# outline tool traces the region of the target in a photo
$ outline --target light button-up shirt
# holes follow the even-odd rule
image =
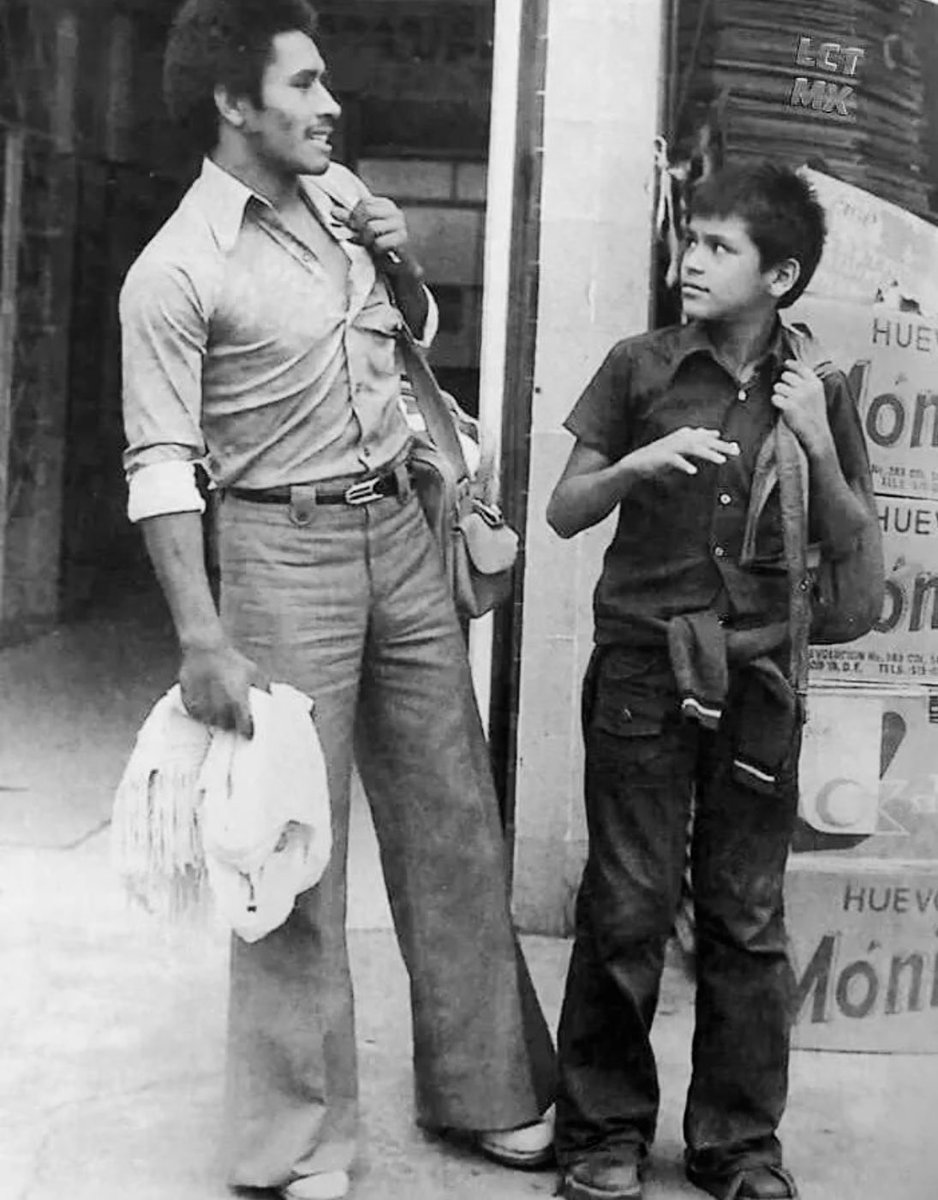
[[[400,405],[399,314],[369,252],[351,241],[349,229],[332,218],[333,195],[342,195],[350,207],[368,191],[348,170],[333,164],[320,187],[313,176],[300,181],[324,227],[348,256],[348,273],[343,287],[323,266],[313,250],[288,230],[268,202],[209,160],[178,207],[130,269],[121,292],[124,415],[128,446],[125,456],[131,519],[201,508],[192,465],[202,461],[215,485],[261,488],[322,481],[381,469],[404,451],[411,435]],[[433,304],[424,337],[432,337],[436,314]]]

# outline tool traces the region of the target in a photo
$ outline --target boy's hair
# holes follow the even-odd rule
[[[224,86],[234,96],[245,97],[259,108],[262,75],[271,55],[271,43],[276,34],[298,30],[314,37],[318,16],[308,0],[187,0],[175,17],[168,38],[164,60],[163,79],[164,98],[170,114],[195,149],[204,154],[217,144],[219,116],[214,99],[215,87]]]
[[[690,208],[692,216],[725,218],[737,217],[745,221],[751,238],[759,252],[764,271],[790,258],[800,263],[800,273],[796,283],[778,302],[779,309],[793,304],[808,285],[820,260],[826,235],[826,223],[824,211],[809,183],[791,168],[769,161],[726,167],[698,182],[691,195]]]

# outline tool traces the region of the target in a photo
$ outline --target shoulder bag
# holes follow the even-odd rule
[[[416,436],[410,460],[412,478],[429,526],[441,550],[446,575],[458,613],[464,617],[480,617],[508,599],[512,588],[512,571],[518,555],[519,537],[505,522],[498,506],[485,498],[481,481],[471,475],[459,437],[454,413],[431,368],[423,349],[403,321],[400,344],[406,372],[428,436]]]
[[[509,598],[511,592],[513,567],[518,555],[519,537],[504,521],[498,505],[487,501],[481,482],[470,473],[459,437],[456,417],[429,364],[426,354],[414,337],[401,312],[399,343],[407,375],[428,436],[416,438],[409,461],[414,487],[441,552],[446,576],[458,613],[463,617],[480,617]],[[368,189],[352,194],[338,178],[316,179],[316,185],[331,199],[352,209]],[[383,267],[379,256],[376,260],[379,271]]]

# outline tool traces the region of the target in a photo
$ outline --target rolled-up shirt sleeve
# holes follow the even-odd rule
[[[143,258],[131,268],[120,294],[120,314],[122,339],[123,411],[127,448],[123,459],[129,489],[128,514],[132,521],[171,512],[202,511],[205,507],[195,482],[194,464],[205,459],[205,445],[201,429],[202,367],[207,341],[208,320],[194,281],[183,267]]]
[[[181,460],[153,463],[139,468],[128,480],[128,502],[127,511],[130,521],[134,523],[153,516],[190,511],[202,513],[206,506],[196,483],[194,463]]]

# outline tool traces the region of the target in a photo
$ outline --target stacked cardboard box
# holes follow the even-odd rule
[[[824,258],[807,294],[792,307],[789,319],[806,323],[823,344],[827,356],[850,376],[868,444],[884,544],[888,592],[881,619],[872,632],[850,645],[812,648],[809,717],[801,766],[801,814],[826,853],[794,855],[787,883],[789,918],[799,994],[795,1044],[804,1048],[938,1052],[938,960],[935,937],[938,896],[938,316],[938,230],[903,211],[843,183],[808,172],[829,216],[830,234]]]

